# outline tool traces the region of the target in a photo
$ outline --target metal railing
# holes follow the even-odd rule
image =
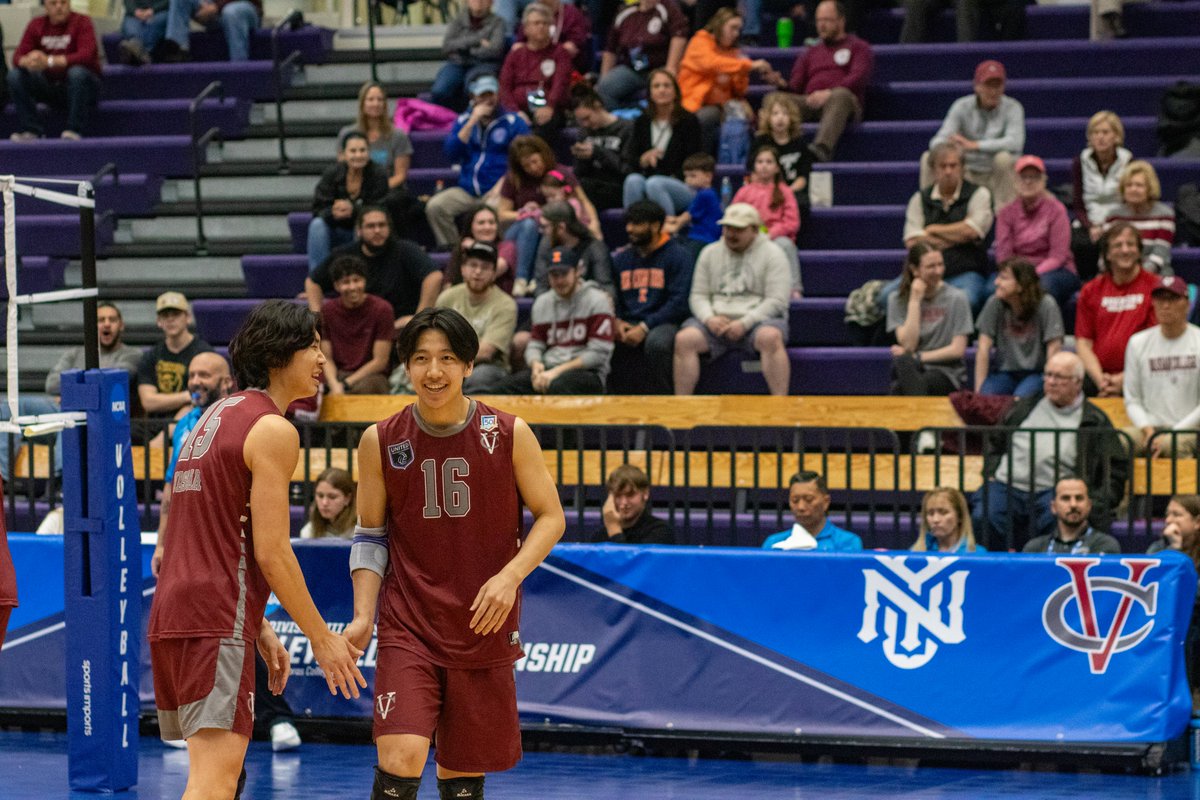
[[[1195,454],[1133,460],[1134,442],[1121,430],[1000,429],[993,427],[927,428],[939,446],[927,453],[905,448],[896,432],[880,428],[825,428],[704,426],[675,432],[661,426],[533,425],[568,515],[572,538],[586,538],[598,531],[607,475],[623,462],[639,466],[651,477],[653,510],[676,528],[681,541],[701,545],[753,545],[793,524],[787,501],[788,480],[796,471],[809,470],[825,475],[833,501],[830,520],[861,535],[869,546],[907,547],[917,536],[922,495],[935,486],[958,488],[975,501],[976,540],[990,550],[1018,549],[1034,532],[1014,529],[1015,506],[1008,505],[1000,516],[993,515],[992,494],[978,491],[996,472],[997,462],[1020,450],[1049,466],[1040,474],[1001,475],[1001,483],[1028,503],[1049,490],[1056,479],[1074,473],[1076,460],[1087,462],[1086,479],[1103,514],[1123,527],[1128,547],[1148,545],[1170,495],[1200,493],[1200,471]],[[58,502],[61,480],[53,471],[55,438],[28,441],[22,469],[18,470],[19,436],[9,435],[9,475],[7,499],[12,529],[32,529]],[[302,479],[293,483],[291,503],[306,507],[313,499],[313,479],[327,466],[354,469],[356,447],[368,423],[299,422]],[[155,528],[164,466],[170,458],[169,420],[133,420],[132,426],[143,530]],[[1196,431],[1167,431],[1149,440],[1170,442],[1175,453],[1195,439]]]
[[[189,124],[191,139],[193,174],[193,184],[196,226],[196,255],[207,255],[207,242],[204,230],[203,200],[201,185],[201,170],[208,145],[214,140],[221,141],[222,134],[219,128],[214,126],[201,135],[198,126],[198,115],[203,102],[214,94],[218,94],[218,102],[223,103],[225,99],[224,88],[221,81],[212,81],[191,102],[189,108]]]
[[[284,29],[298,27],[303,24],[303,14],[299,9],[293,9],[272,28],[271,37],[271,45],[276,114],[276,129],[279,145],[279,174],[287,174],[290,170],[290,164],[286,149],[286,128],[283,110],[284,79],[285,71],[295,64],[299,63],[302,55],[299,50],[294,50],[285,58],[281,58],[279,38]]]

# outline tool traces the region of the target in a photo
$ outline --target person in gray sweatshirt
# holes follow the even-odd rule
[[[468,0],[462,12],[448,24],[442,48],[446,61],[439,70],[430,89],[433,102],[460,112],[466,107],[465,87],[477,76],[483,74],[499,75],[506,47],[506,29],[504,20],[492,12],[492,0]]]
[[[527,368],[516,373],[493,392],[501,394],[603,394],[613,349],[615,324],[611,296],[590,281],[584,280],[578,253],[566,246],[552,250],[548,272],[550,289],[535,300],[531,313],[531,338],[524,355]]]

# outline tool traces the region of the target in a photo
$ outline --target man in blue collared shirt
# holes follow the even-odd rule
[[[796,523],[816,541],[815,548],[810,545],[806,546],[796,527],[770,536],[763,543],[763,549],[806,549],[829,552],[855,552],[864,550],[860,536],[831,524],[827,517],[831,499],[824,477],[820,474],[812,471],[801,471],[792,476],[789,482],[788,501]]]

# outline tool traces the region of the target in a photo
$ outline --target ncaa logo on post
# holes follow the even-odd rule
[[[128,416],[128,390],[122,383],[118,382],[114,384],[110,393],[110,412],[114,421],[120,421]]]
[[[1064,647],[1088,654],[1089,668],[1093,674],[1105,674],[1114,655],[1133,648],[1146,638],[1153,629],[1157,604],[1158,582],[1143,583],[1147,570],[1162,563],[1157,559],[1127,558],[1119,560],[1128,572],[1125,577],[1090,575],[1091,568],[1103,562],[1098,557],[1056,558],[1055,563],[1069,572],[1068,582],[1049,595],[1044,605],[1042,619],[1044,627],[1049,636]],[[1115,608],[1106,608],[1103,614],[1098,608],[1097,593],[1114,593],[1118,596]],[[1125,632],[1136,611],[1135,604],[1140,608],[1147,621],[1131,632]],[[1068,622],[1068,606],[1075,607]]]
[[[857,637],[866,644],[879,637],[879,626],[883,629],[882,649],[887,660],[896,667],[909,670],[923,667],[931,661],[942,644],[958,644],[966,640],[962,609],[969,570],[964,568],[950,569],[959,559],[955,557],[928,557],[924,558],[877,556],[876,560],[885,570],[863,569],[865,580],[863,622]],[[925,561],[920,569],[911,569],[906,561]]]

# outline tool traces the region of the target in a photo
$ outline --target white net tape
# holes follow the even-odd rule
[[[97,289],[71,289],[35,294],[17,295],[17,260],[15,195],[19,194],[74,208],[94,208],[94,201],[90,196],[90,185],[85,181],[35,178],[31,179],[19,179],[11,175],[0,175],[0,191],[3,201],[4,230],[5,282],[8,296],[6,328],[6,400],[11,421],[0,421],[0,433],[16,432],[28,435],[40,435],[82,423],[86,415],[77,412],[23,416],[19,414],[19,364],[18,319],[20,306],[81,299],[97,296]],[[30,182],[74,186],[78,192],[74,195],[29,185]]]

